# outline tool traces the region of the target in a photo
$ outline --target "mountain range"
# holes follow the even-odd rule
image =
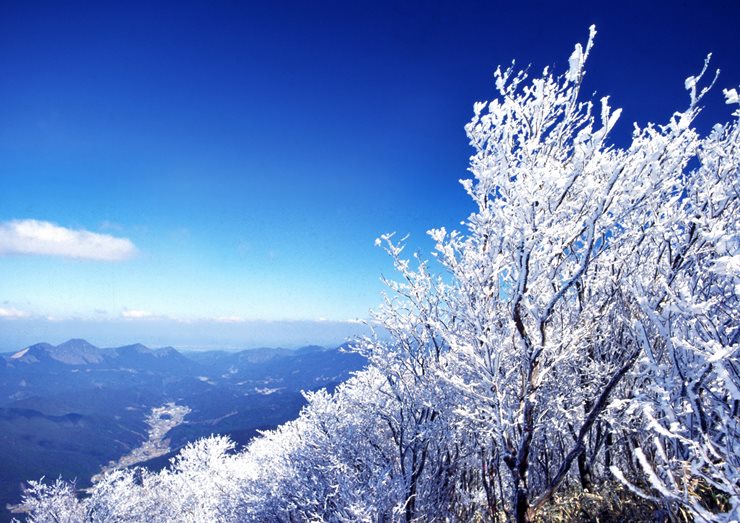
[[[0,356],[0,506],[20,501],[22,481],[42,477],[77,478],[80,488],[88,485],[91,477],[107,464],[122,457],[148,439],[147,417],[153,409],[170,402],[190,409],[183,422],[167,432],[166,439],[171,452],[146,463],[151,469],[165,465],[169,456],[190,441],[212,434],[224,434],[244,445],[261,430],[269,429],[296,417],[305,402],[300,391],[334,387],[365,366],[367,360],[345,347],[329,348],[310,346],[298,349],[262,348],[233,352],[221,351],[181,352],[171,347],[152,349],[140,344],[111,348],[99,348],[82,339],[72,339],[59,345],[40,343]],[[8,521],[11,513],[0,510],[0,521]]]

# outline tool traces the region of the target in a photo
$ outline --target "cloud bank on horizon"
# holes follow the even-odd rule
[[[31,316],[29,312],[10,307],[11,308],[5,307],[0,307],[0,319],[12,319],[27,318]]]
[[[31,219],[22,219],[0,223],[0,255],[31,255],[54,256],[85,260],[104,261],[121,261],[129,259],[137,254],[137,249],[131,240],[106,234],[96,233],[82,229],[71,229],[46,221]]]
[[[127,319],[143,319],[155,317],[151,312],[142,310],[132,310],[128,309],[121,312],[121,317]]]

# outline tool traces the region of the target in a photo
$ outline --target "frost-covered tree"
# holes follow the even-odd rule
[[[740,110],[735,110],[732,123],[717,125],[704,137],[691,127],[711,82],[705,79],[707,69],[686,81],[689,105],[662,125],[635,126],[629,147],[610,146],[609,133],[621,116],[604,97],[597,103],[581,99],[581,86],[596,30],[592,29],[586,46],[576,45],[565,73],[557,77],[548,68],[536,79],[512,68],[495,71],[496,99],[475,105],[473,118],[466,128],[474,152],[464,187],[474,206],[461,231],[431,230],[437,261],[404,258],[404,246],[389,234],[379,240],[394,260],[398,276],[373,318],[378,334],[356,342],[371,364],[332,393],[306,393],[308,403],[298,419],[262,435],[236,454],[227,438],[212,438],[190,445],[161,473],[130,469],[108,473],[80,500],[69,484],[32,482],[25,499],[29,521],[500,521],[532,522],[564,492],[597,493],[618,483],[677,521],[737,521],[740,517],[740,369],[738,365],[740,268]],[[740,103],[736,89],[724,90],[728,104]]]
[[[595,31],[593,27],[587,45],[574,48],[566,74],[557,77],[548,71],[530,81],[526,72],[496,70],[497,99],[475,105],[474,118],[466,128],[475,152],[471,159],[471,178],[461,182],[476,206],[463,232],[429,231],[437,243],[436,256],[450,277],[436,280],[423,262],[417,270],[400,257],[401,245],[387,244],[403,277],[393,288],[400,300],[383,309],[377,319],[392,333],[392,344],[375,344],[379,363],[401,355],[413,375],[434,372],[437,390],[445,391],[435,411],[455,413],[445,422],[454,427],[458,445],[462,432],[479,446],[479,485],[486,493],[492,520],[501,509],[516,521],[529,521],[574,474],[583,489],[612,476],[626,482],[624,468],[645,488],[634,490],[663,504],[668,511],[687,510],[696,518],[709,518],[707,496],[720,496],[736,518],[738,496],[737,449],[738,245],[738,124],[718,125],[704,139],[691,127],[708,87],[699,87],[708,65],[698,76],[686,79],[690,105],[661,126],[635,127],[631,145],[624,149],[609,145],[608,134],[621,116],[604,97],[597,106],[578,97]],[[728,103],[737,103],[736,90],[726,91]],[[464,455],[475,456],[475,448],[465,448]],[[453,397],[452,408],[442,406]]]
[[[227,438],[218,436],[203,439],[187,445],[171,462],[169,468],[157,473],[140,468],[113,470],[106,473],[90,488],[84,498],[77,499],[72,485],[58,480],[50,485],[32,481],[24,496],[23,509],[29,513],[27,521],[35,523],[69,522],[121,523],[126,522],[173,522],[237,521],[242,510],[241,493],[243,486],[244,467],[236,466],[239,456],[233,452],[235,444]]]

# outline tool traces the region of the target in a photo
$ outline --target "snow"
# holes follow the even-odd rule
[[[29,348],[25,348],[20,351],[17,352],[12,355],[11,354],[11,359],[19,359],[23,357],[29,350]]]
[[[724,89],[723,91],[724,97],[725,95],[726,104],[740,104],[740,96],[736,89]]]

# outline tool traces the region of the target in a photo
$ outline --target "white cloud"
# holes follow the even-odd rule
[[[224,317],[217,317],[212,319],[212,321],[219,323],[241,323],[245,321],[245,319],[238,316],[226,316]],[[209,319],[204,320],[209,322]]]
[[[80,259],[107,261],[116,261],[128,259],[138,253],[135,245],[128,239],[82,230],[75,230],[67,228],[45,221],[26,219],[0,223],[0,255],[17,254],[59,256]]]
[[[128,319],[142,319],[155,317],[151,312],[142,310],[124,310],[121,314],[122,317]]]
[[[30,313],[12,308],[4,308],[0,307],[0,318],[16,319],[21,318],[26,318],[30,316]]]

